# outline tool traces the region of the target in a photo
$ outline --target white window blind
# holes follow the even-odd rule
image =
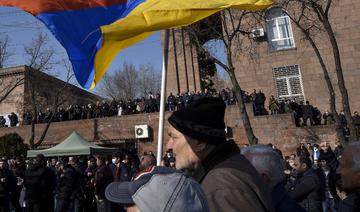
[[[290,100],[292,99],[298,101],[305,101],[304,91],[303,86],[299,65],[293,65],[291,66],[273,68],[273,76],[275,83],[277,97],[279,100],[283,100],[287,99]]]

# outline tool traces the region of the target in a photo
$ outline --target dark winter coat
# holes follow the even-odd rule
[[[322,210],[322,192],[321,181],[314,169],[310,168],[306,172],[299,176],[298,177],[294,183],[295,184],[288,186],[290,187],[288,191],[289,195],[295,200],[306,210],[310,212],[321,212]]]
[[[301,105],[301,106],[303,117],[313,117],[314,108],[310,105]]]
[[[105,198],[105,192],[106,186],[112,182],[113,182],[113,175],[111,169],[106,165],[104,164],[99,167],[98,168],[95,174],[95,195],[99,196],[101,198]]]
[[[56,187],[56,176],[54,172],[49,168],[40,166],[41,165],[34,164],[25,172],[25,176],[24,183],[26,189],[25,200],[28,202],[41,202],[52,201],[53,196],[53,192]]]
[[[10,126],[12,127],[16,126],[19,122],[18,121],[18,116],[16,114],[12,113],[13,114],[9,115],[10,122]]]
[[[0,185],[0,199],[9,199],[10,197],[11,192],[14,192],[16,188],[16,181],[14,176],[10,170],[6,168],[7,169],[3,168],[5,169],[0,169],[0,180],[1,178]]]
[[[333,151],[329,149],[327,152],[326,152],[322,150],[320,150],[320,153],[319,160],[325,160],[328,165],[329,165],[332,170],[336,170],[338,166],[338,161]]]
[[[273,188],[272,193],[272,201],[276,212],[306,212],[295,200],[291,198],[285,189],[283,183],[279,183]]]
[[[201,183],[202,188],[203,188],[208,200],[210,211],[224,211],[228,212],[237,211],[250,212],[273,211],[269,189],[267,187],[263,182],[259,174],[246,158],[240,154],[240,151],[237,145],[232,141],[228,141],[228,142],[221,144],[203,160],[203,169],[193,176]]]
[[[77,186],[76,184],[77,182],[77,174],[74,169],[71,165],[65,165],[63,174],[60,176],[58,184],[56,189],[57,197],[69,199],[74,197],[74,195],[73,194]]]
[[[360,210],[360,195],[355,193],[351,193],[353,194],[348,195],[346,199],[345,199],[339,203],[338,212],[359,212]]]
[[[327,174],[328,181],[328,185],[327,184],[326,186],[326,175],[324,170],[320,168],[320,169],[317,170],[319,178],[320,178],[323,190],[322,193],[323,199],[327,198],[326,197],[325,191],[326,193],[326,187],[328,186],[328,188],[331,194],[335,200],[339,200],[339,196],[337,195],[336,184],[336,175],[335,171],[330,169],[328,175]]]
[[[308,158],[310,157],[310,153],[309,152],[306,148],[307,147],[300,148],[302,147],[298,147],[296,150],[296,153],[298,157],[304,158]]]

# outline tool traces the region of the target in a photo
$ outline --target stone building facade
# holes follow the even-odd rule
[[[174,95],[181,92],[189,91],[193,91],[195,92],[201,90],[201,86],[200,69],[198,62],[198,56],[197,51],[195,45],[191,44],[188,34],[182,29],[171,29],[169,33],[169,48],[167,78],[167,86],[166,90],[168,95],[171,91]]]
[[[16,67],[0,69],[0,98],[4,96],[9,89],[12,89],[9,95],[0,102],[0,114],[5,115],[15,112],[21,120],[23,114],[32,107],[31,93],[32,89],[34,90],[36,106],[45,113],[46,108],[51,108],[54,104],[55,97],[62,101],[61,105],[65,107],[76,104],[83,105],[89,103],[94,103],[102,100],[102,98],[77,87],[69,83],[65,82],[47,74],[30,68],[26,66],[18,66]],[[15,86],[16,82],[20,85]]]
[[[281,8],[273,7],[268,10],[265,20],[253,29],[262,29],[264,33],[264,39],[259,39],[251,44],[255,46],[256,54],[242,54],[233,58],[234,63],[236,70],[236,76],[243,90],[250,92],[261,89],[268,98],[272,95],[280,99],[294,99],[308,101],[319,108],[323,113],[326,109],[330,109],[329,102],[329,93],[320,64],[311,46],[304,38],[301,32]],[[330,20],[335,32],[335,35],[339,46],[345,82],[349,97],[352,112],[360,109],[360,89],[358,89],[358,82],[360,78],[360,1],[356,0],[343,0],[339,1],[333,1],[332,9],[330,11]],[[170,42],[170,62],[168,68],[168,90],[175,90],[174,86],[178,82],[182,91],[186,90],[186,81],[185,66],[185,62],[184,55],[186,54],[186,61],[192,61],[188,57],[190,54],[190,48],[186,53],[178,52],[174,53],[174,48]],[[333,53],[326,34],[317,36],[316,40],[329,72],[332,83],[335,89],[337,108],[338,112],[342,110],[341,97],[338,86],[333,57]],[[181,48],[181,39],[183,36],[177,33],[177,49]],[[197,90],[201,89],[201,80],[198,74],[195,78],[200,80],[193,84],[198,85]],[[176,55],[178,67],[173,63],[174,55]],[[192,52],[193,60],[197,60],[196,52]],[[189,40],[185,37],[185,43]],[[195,61],[194,66],[198,65]]]

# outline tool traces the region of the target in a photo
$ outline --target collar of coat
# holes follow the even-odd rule
[[[237,154],[240,154],[240,150],[236,143],[232,140],[230,140],[218,145],[213,151],[208,154],[202,162],[202,166],[198,169],[194,175],[194,179],[201,183],[204,178],[208,172],[217,166],[217,165],[231,157]]]

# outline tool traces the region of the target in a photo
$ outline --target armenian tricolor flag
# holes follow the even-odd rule
[[[188,25],[207,17],[226,8],[234,8],[246,10],[258,10],[266,8],[272,4],[272,0],[0,0],[0,6],[13,6],[18,7],[32,14],[42,21],[64,47],[72,64],[77,80],[82,87],[87,88],[94,88],[108,68],[112,61],[120,51],[144,39],[154,31],[163,29]]]

